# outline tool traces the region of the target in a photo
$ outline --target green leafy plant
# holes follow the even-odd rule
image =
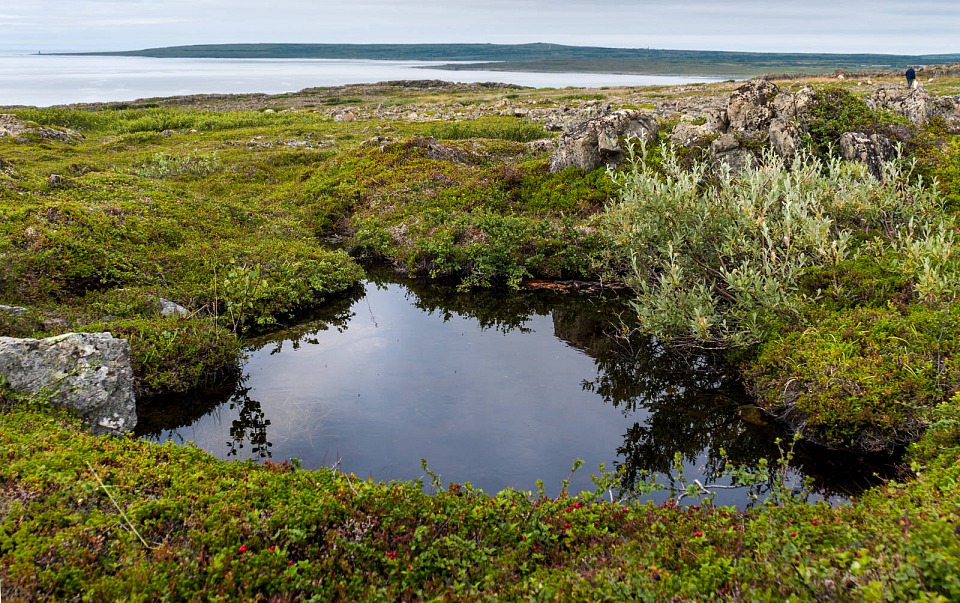
[[[194,152],[186,156],[176,157],[168,155],[162,152],[157,152],[149,159],[140,163],[133,168],[132,173],[141,177],[161,179],[177,177],[187,174],[198,176],[207,176],[219,168],[216,152],[203,154]]]
[[[631,152],[628,170],[610,173],[620,190],[619,199],[608,208],[602,224],[612,244],[633,258],[634,285],[638,292],[635,308],[644,329],[661,338],[710,347],[735,347],[752,345],[763,340],[783,320],[797,320],[808,298],[797,285],[805,269],[812,265],[833,265],[846,258],[851,232],[838,226],[831,214],[835,182],[843,174],[825,173],[825,166],[815,158],[802,156],[789,165],[771,153],[764,155],[762,168],[737,175],[722,170],[715,184],[707,180],[707,164],[699,163],[685,170],[670,147],[662,149],[658,170],[644,162],[646,148],[641,145],[639,154]]]

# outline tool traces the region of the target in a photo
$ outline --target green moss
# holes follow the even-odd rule
[[[590,276],[600,242],[586,227],[587,221],[606,201],[613,187],[602,171],[587,173],[573,169],[556,174],[548,172],[546,159],[532,157],[524,146],[513,142],[472,140],[458,145],[417,138],[376,148],[362,148],[333,157],[304,187],[304,204],[312,208],[311,222],[322,236],[339,235],[356,256],[388,260],[408,271],[435,277],[457,277],[464,286],[517,285],[525,277]]]
[[[192,390],[213,388],[238,376],[239,343],[236,334],[208,319],[127,318],[86,325],[78,330],[113,332],[113,336],[129,339],[136,385],[139,395],[182,393]]]
[[[604,502],[598,494],[553,498],[508,490],[492,495],[456,483],[427,494],[422,483],[373,483],[330,469],[304,471],[289,463],[219,462],[197,448],[87,435],[65,414],[35,405],[14,405],[10,394],[0,394],[0,421],[0,580],[6,600],[254,600],[265,597],[280,600],[422,600],[691,600],[747,598],[760,601],[801,600],[868,600],[888,595],[900,600],[953,600],[960,594],[960,584],[953,569],[960,561],[960,540],[952,527],[960,518],[960,506],[954,493],[960,470],[954,456],[941,455],[915,480],[907,484],[890,483],[851,505],[806,504],[788,495],[751,511],[671,504]]]
[[[957,318],[947,310],[932,310],[917,306],[905,313],[889,308],[855,309],[825,316],[815,327],[788,334],[763,346],[759,355],[746,370],[761,404],[774,414],[793,424],[809,438],[832,446],[876,450],[917,440],[929,422],[932,410],[951,396],[960,385],[960,366],[956,361],[960,348]]]
[[[442,123],[429,126],[426,132],[428,136],[443,140],[476,139],[474,138],[508,140],[518,142],[527,142],[549,137],[542,125],[531,121],[507,117],[509,118],[486,118],[479,120]]]

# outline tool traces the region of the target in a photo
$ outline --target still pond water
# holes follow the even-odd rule
[[[379,481],[422,478],[421,457],[448,482],[468,482],[490,493],[509,487],[534,491],[541,478],[549,495],[557,493],[577,457],[586,462],[571,480],[571,491],[594,489],[589,477],[604,462],[607,468],[624,465],[632,477],[645,470],[670,475],[675,453],[682,455],[685,478],[709,482],[721,463],[721,447],[739,464],[777,457],[776,428],[758,423],[733,372],[715,361],[671,357],[651,342],[617,337],[622,301],[591,296],[534,291],[510,294],[491,292],[460,294],[449,289],[388,278],[369,282],[310,321],[251,343],[240,386],[222,396],[141,405],[139,433],[155,441],[193,442],[219,457],[229,459],[300,459],[304,468],[331,466]],[[818,480],[818,496],[836,500],[864,483],[873,470],[857,460],[800,449],[793,479],[808,475]],[[721,490],[718,503],[746,505],[745,491]]]

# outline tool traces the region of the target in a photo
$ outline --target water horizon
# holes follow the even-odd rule
[[[127,102],[141,99],[203,94],[289,93],[316,87],[327,87],[401,80],[437,80],[466,83],[499,82],[537,88],[580,88],[692,84],[723,81],[717,77],[618,74],[610,73],[561,73],[466,70],[444,70],[436,67],[450,62],[411,61],[379,61],[359,59],[261,59],[173,58],[48,54],[9,51],[0,53],[0,106],[43,106],[104,102]]]

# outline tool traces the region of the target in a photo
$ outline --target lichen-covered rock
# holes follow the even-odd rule
[[[727,115],[729,122],[729,129],[748,132],[763,131],[768,129],[771,121],[776,115],[774,100],[780,92],[776,85],[766,80],[750,80],[733,92],[728,100]]]
[[[24,339],[0,337],[0,375],[4,376],[13,389],[29,393],[48,392],[53,402],[76,410],[90,425],[95,433],[121,434],[133,430],[137,421],[129,343],[123,339],[114,338],[110,333],[69,333],[44,339]]]
[[[955,134],[960,132],[960,95],[955,96],[946,96],[935,99],[933,106],[933,116],[941,118],[950,132]]]
[[[735,135],[731,133],[727,133],[720,136],[711,143],[710,150],[712,155],[717,163],[722,165],[733,172],[739,172],[757,167],[757,162],[756,157],[750,149],[743,147]]]
[[[49,140],[56,140],[64,142],[71,142],[83,138],[81,134],[75,131],[69,129],[44,127],[34,123],[21,120],[14,115],[6,114],[0,114],[0,138],[7,137],[20,138],[26,135],[32,135]]]
[[[802,144],[802,133],[800,128],[795,120],[789,119],[776,118],[771,121],[769,132],[769,142],[771,147],[775,152],[784,157],[793,157]]]
[[[795,93],[783,92],[778,93],[773,99],[772,104],[776,117],[785,120],[805,120],[814,104],[815,98],[815,91],[811,86],[806,86]]]
[[[659,127],[655,116],[638,110],[619,110],[607,115],[583,121],[562,134],[557,141],[557,147],[550,159],[550,171],[557,172],[572,166],[587,170],[591,170],[603,165],[614,166],[622,162],[625,153],[624,142],[632,138],[637,138],[649,141],[656,140],[659,133]]]
[[[875,176],[880,176],[881,164],[895,155],[896,149],[894,143],[884,136],[877,134],[868,135],[860,132],[848,132],[841,135],[839,143],[841,155],[846,160],[863,162]]]
[[[911,89],[891,88],[880,88],[866,101],[869,107],[876,110],[888,110],[904,116],[914,124],[920,126],[925,125],[934,114],[934,102],[926,91],[922,88]]]

